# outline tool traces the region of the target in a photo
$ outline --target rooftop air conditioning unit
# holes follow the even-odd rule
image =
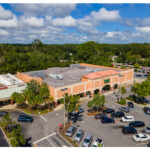
[[[57,79],[62,80],[63,79],[63,75],[57,75]]]

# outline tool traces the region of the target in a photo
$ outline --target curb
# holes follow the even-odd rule
[[[69,144],[72,148],[74,146],[69,142],[59,133],[58,128],[57,129],[57,133],[64,141],[68,143],[68,146]]]
[[[5,139],[6,139],[8,144],[9,144],[9,147],[12,147],[5,133],[1,127],[0,127],[4,135]]]

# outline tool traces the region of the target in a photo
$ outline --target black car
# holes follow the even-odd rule
[[[145,126],[145,123],[142,121],[133,121],[129,123],[129,126],[132,127],[141,127]]]
[[[33,118],[29,116],[24,115],[20,115],[18,118],[18,122],[33,122]]]
[[[134,108],[134,106],[133,102],[128,102],[128,107],[130,108]]]
[[[106,114],[111,113],[115,112],[115,110],[110,108],[107,109],[103,111],[104,114],[108,113]]]
[[[149,147],[150,147],[150,142],[146,145]]]
[[[4,115],[8,114],[8,112],[2,111],[0,111],[0,117],[4,116]]]
[[[124,112],[120,111],[118,111],[111,114],[112,119],[113,118],[119,118],[125,116]]]
[[[114,119],[112,118],[107,117],[103,117],[101,120],[101,121],[103,124],[108,123],[115,123]]]
[[[122,133],[125,134],[136,134],[137,132],[137,130],[133,127],[132,127],[126,126],[128,127],[123,127],[122,129]]]
[[[95,119],[100,119],[104,117],[107,117],[107,115],[102,113],[98,114],[96,114],[95,117]]]
[[[145,114],[150,115],[150,108],[148,107],[144,107],[143,110]]]

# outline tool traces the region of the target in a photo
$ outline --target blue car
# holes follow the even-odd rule
[[[24,115],[20,115],[18,118],[18,122],[33,122],[33,118],[29,116]]]
[[[114,119],[112,118],[107,117],[103,117],[101,120],[101,121],[103,124],[108,123],[115,123]]]

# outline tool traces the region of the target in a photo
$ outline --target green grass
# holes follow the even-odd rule
[[[29,108],[23,108],[25,109],[17,108],[28,114],[39,115],[39,111],[40,113],[41,114],[45,114],[49,112],[54,111],[49,109],[41,110],[42,111],[38,110],[33,110]]]

